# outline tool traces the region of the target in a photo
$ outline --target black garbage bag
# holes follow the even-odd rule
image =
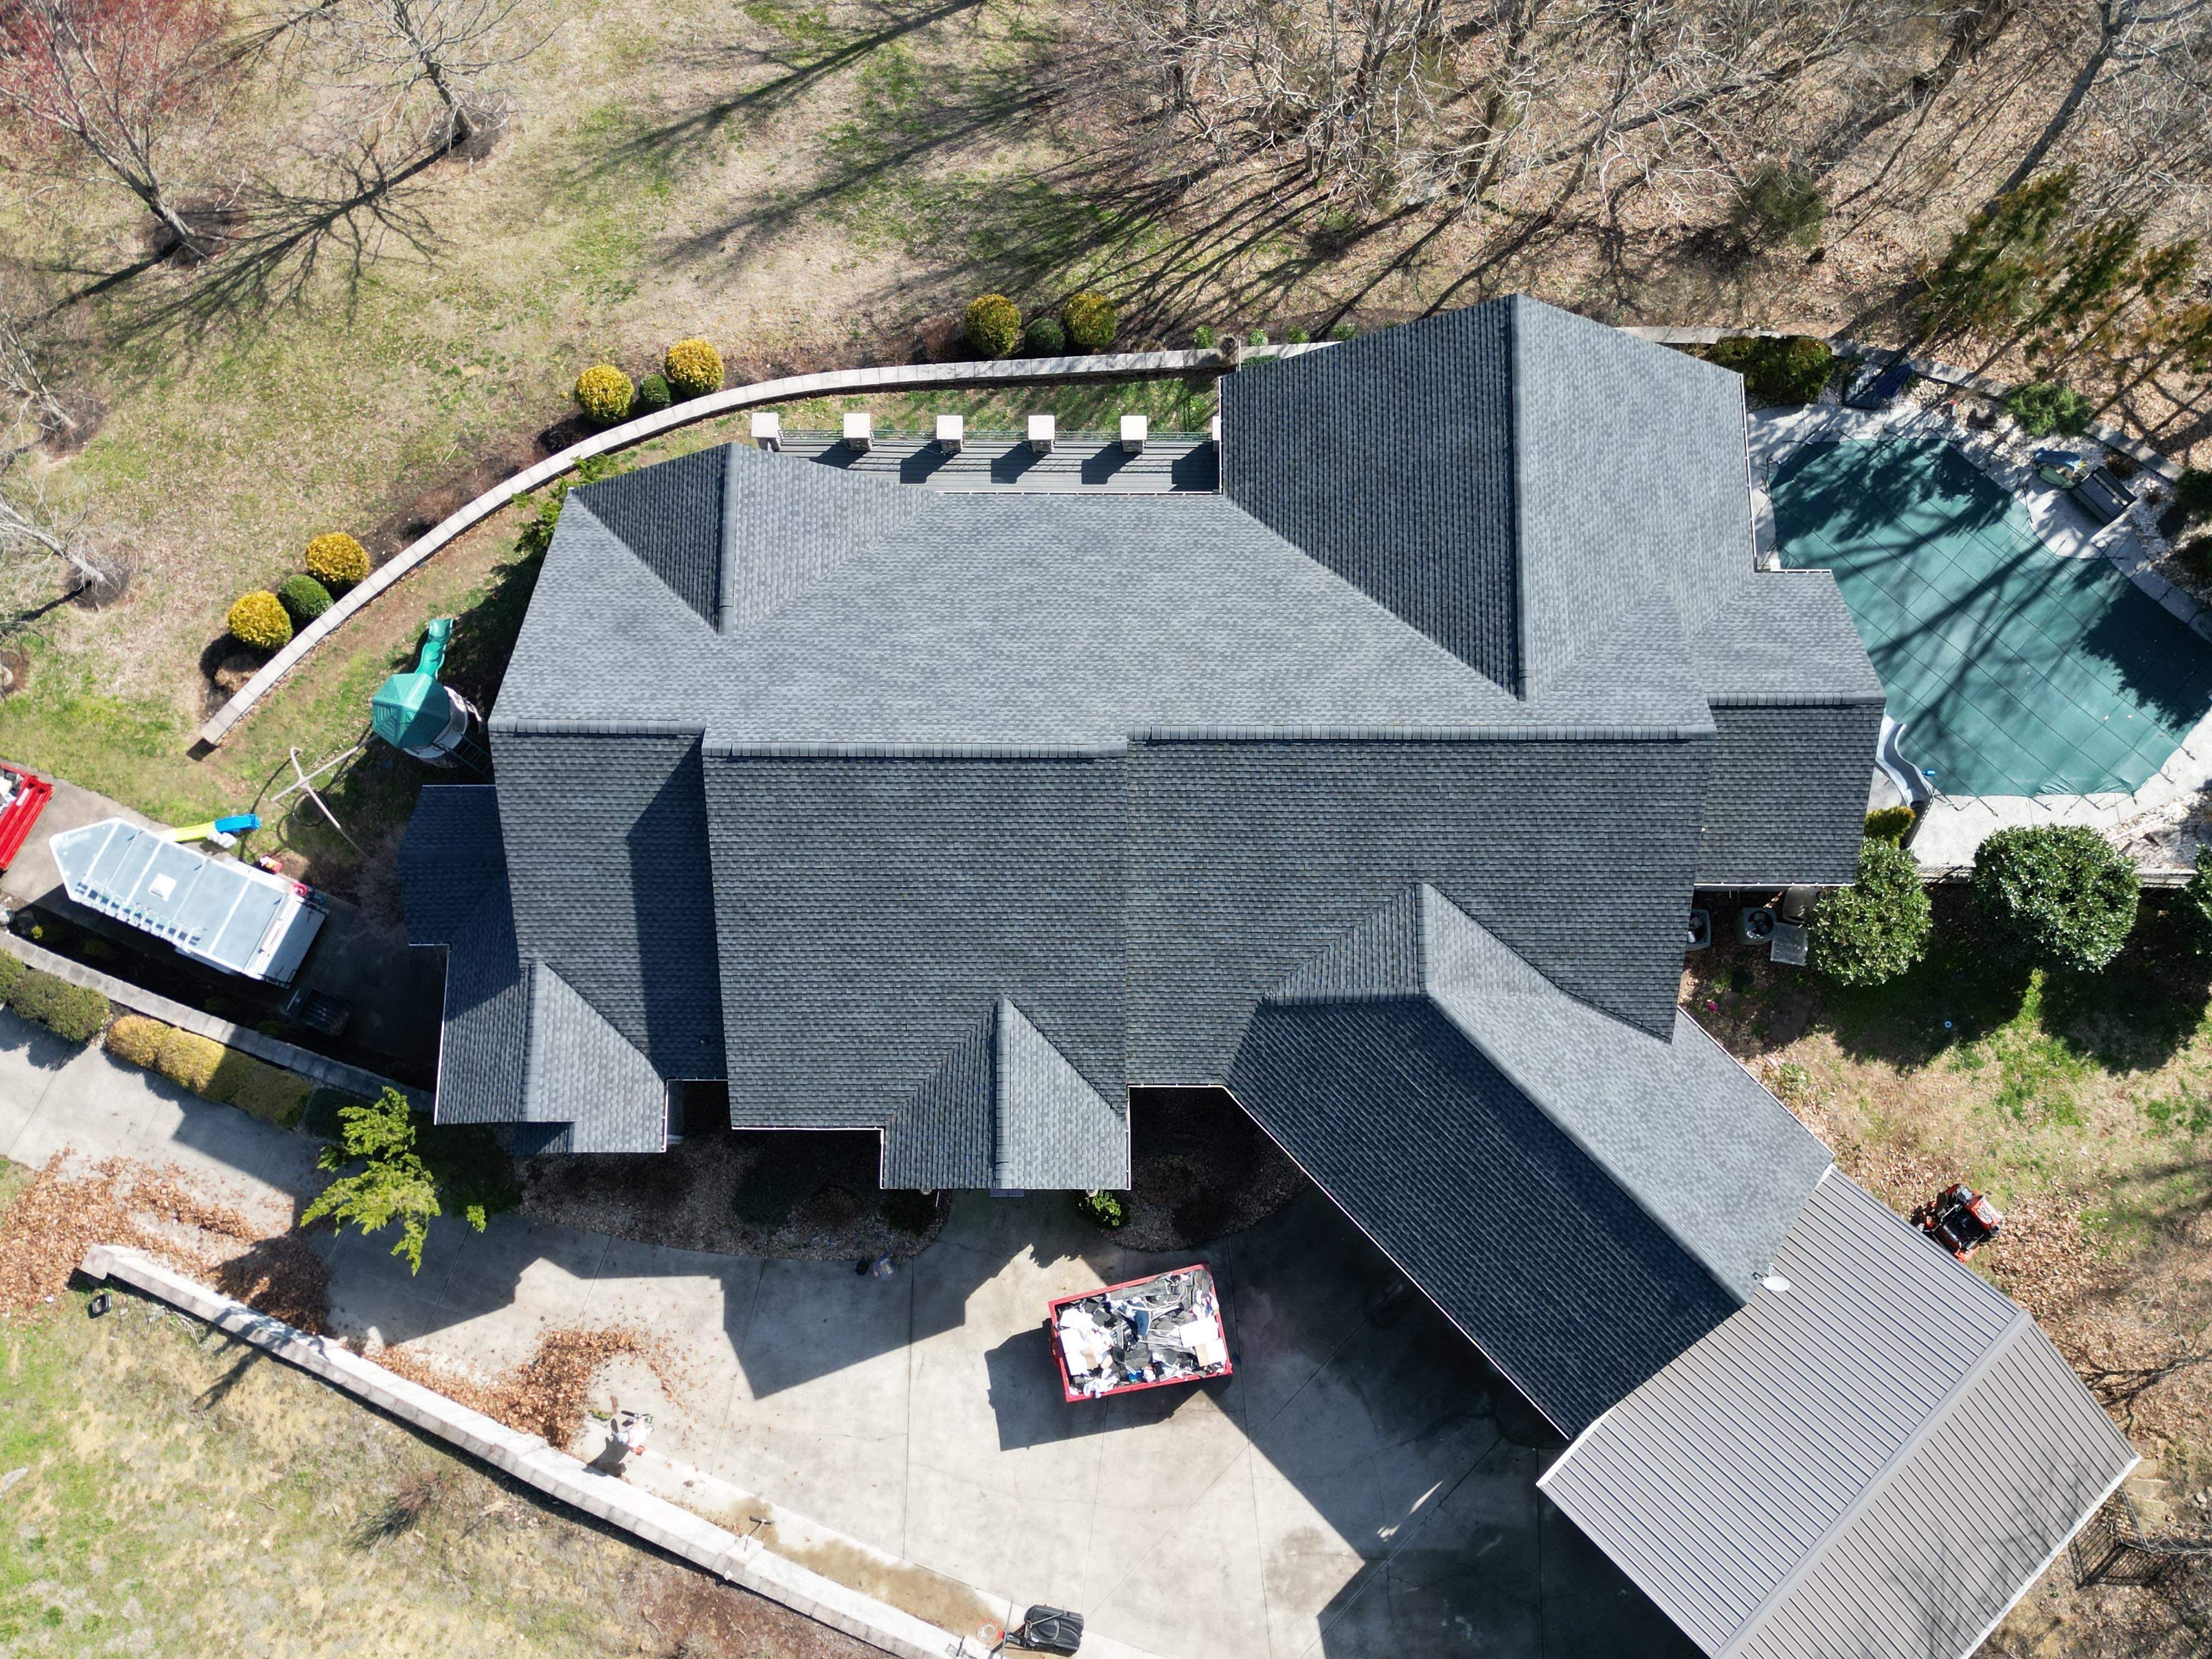
[[[1031,1650],[1071,1656],[1078,1652],[1082,1635],[1084,1621],[1080,1613],[1042,1605],[1030,1606],[1018,1632],[1019,1645]]]

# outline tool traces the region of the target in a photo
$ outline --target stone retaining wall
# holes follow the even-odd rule
[[[384,1077],[202,1012],[48,950],[0,928],[0,946],[28,965],[70,982],[95,990],[121,1006],[208,1038],[331,1088],[371,1100],[386,1087],[397,1089],[420,1110],[429,1110],[429,1096]]]
[[[180,1275],[133,1248],[101,1244],[89,1249],[81,1269],[88,1279],[125,1283],[332,1384],[556,1498],[718,1577],[904,1659],[986,1659],[988,1650],[777,1556],[753,1539],[739,1536],[612,1476],[593,1469],[537,1436],[519,1432],[354,1353],[333,1340],[311,1336]]]

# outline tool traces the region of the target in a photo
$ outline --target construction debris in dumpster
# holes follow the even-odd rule
[[[1229,1374],[1232,1371],[1217,1291],[1210,1271],[1201,1264],[1054,1303],[1050,1319],[1066,1397],[1070,1401]]]

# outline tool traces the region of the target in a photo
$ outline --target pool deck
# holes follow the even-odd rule
[[[2212,642],[2212,611],[2157,574],[2130,517],[2099,528],[2065,493],[2044,483],[2032,467],[2005,454],[1989,434],[1971,430],[1934,410],[1901,404],[1876,412],[1826,405],[1753,411],[1748,420],[1760,554],[1773,548],[1774,520],[1765,487],[1780,461],[1802,446],[1850,440],[1911,438],[1948,441],[2015,497],[2045,547],[2062,558],[2106,558],[2138,588],[2202,638]],[[2132,793],[1940,795],[1925,804],[1911,848],[1926,874],[1945,873],[1971,866],[1980,841],[2002,828],[2034,824],[2084,824],[2106,833],[2148,869],[2163,869],[2174,860],[2151,839],[2184,819],[2212,781],[2212,712],[2189,731],[2161,769]]]

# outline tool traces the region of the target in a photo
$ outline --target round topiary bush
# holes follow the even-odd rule
[[[1906,971],[1925,954],[1932,930],[1932,909],[1912,856],[1891,841],[1871,839],[1863,841],[1855,885],[1824,895],[1814,910],[1809,942],[1808,963],[1817,971],[1840,985],[1864,987],[1883,983]]]
[[[665,353],[663,373],[669,390],[676,398],[689,398],[706,395],[722,388],[726,371],[718,349],[707,339],[693,337],[677,342]]]
[[[370,560],[365,549],[356,538],[343,532],[319,534],[308,543],[303,562],[305,572],[333,592],[366,579],[370,571]]]
[[[969,302],[963,317],[963,330],[969,344],[986,358],[1003,358],[1012,356],[1021,342],[1023,329],[1019,309],[1004,295],[987,294]]]
[[[1061,319],[1070,344],[1085,352],[1103,352],[1113,344],[1119,322],[1114,303],[1095,291],[1083,290],[1073,295],[1062,304]]]
[[[1041,316],[1030,321],[1024,331],[1024,349],[1028,356],[1051,357],[1065,355],[1067,343],[1066,332],[1059,319],[1048,316]]]
[[[656,413],[669,407],[674,398],[669,381],[659,374],[648,374],[639,380],[635,389],[629,410],[633,416]]]
[[[588,421],[601,428],[614,425],[629,416],[635,391],[629,377],[615,366],[601,363],[588,368],[579,375],[572,393],[580,410]]]
[[[301,574],[289,577],[276,590],[277,597],[295,625],[303,625],[328,611],[332,603],[332,596],[322,583],[311,575]]]
[[[1982,842],[1970,885],[1976,906],[1998,950],[2027,964],[2078,973],[2100,969],[2119,952],[2133,927],[2138,904],[2139,884],[2136,867],[2096,831],[2085,826],[2031,826],[2002,830]]]
[[[1902,805],[1881,808],[1869,812],[1864,818],[1863,834],[1865,837],[1901,846],[1915,823],[1916,814],[1911,807]]]
[[[276,593],[259,589],[244,595],[233,605],[226,619],[229,633],[242,643],[257,649],[273,651],[290,641],[294,630],[290,617]]]

